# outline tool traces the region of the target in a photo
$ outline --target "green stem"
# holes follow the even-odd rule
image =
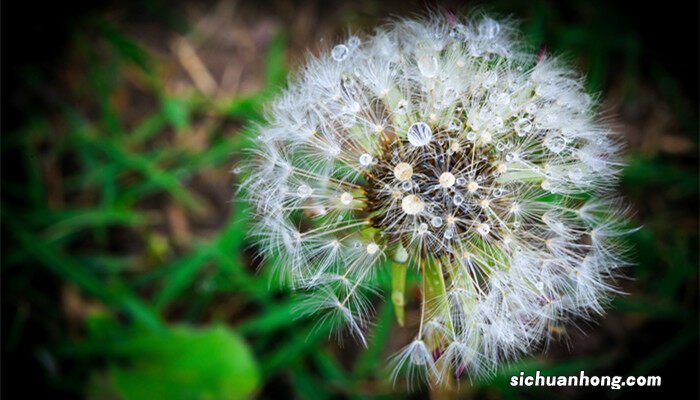
[[[406,279],[407,265],[404,263],[393,262],[391,271],[392,281],[392,290],[391,299],[394,306],[395,315],[400,326],[404,326],[404,311],[405,299]]]

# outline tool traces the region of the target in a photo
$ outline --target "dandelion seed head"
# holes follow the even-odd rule
[[[309,60],[270,106],[266,122],[259,127],[243,188],[252,207],[254,224],[251,231],[263,255],[270,258],[291,287],[309,292],[305,307],[342,323],[363,345],[372,312],[371,295],[377,292],[378,271],[395,262],[421,273],[421,316],[414,340],[395,356],[396,369],[410,376],[435,375],[437,383],[450,373],[454,376],[488,374],[503,362],[533,351],[552,336],[551,326],[564,327],[569,320],[602,314],[621,267],[628,264],[626,247],[622,244],[627,210],[613,194],[621,166],[619,136],[599,121],[593,100],[584,92],[582,80],[560,60],[549,56],[539,57],[518,40],[513,24],[485,17],[457,20],[434,16],[423,19],[399,19],[366,37],[354,36]]]

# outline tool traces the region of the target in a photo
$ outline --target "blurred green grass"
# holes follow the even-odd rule
[[[96,20],[85,33],[77,33],[72,42],[86,73],[72,89],[83,104],[60,103],[55,113],[33,115],[19,131],[2,137],[2,155],[19,159],[20,180],[3,180],[3,304],[17,305],[10,313],[3,312],[3,355],[20,357],[31,351],[44,364],[46,383],[59,393],[101,398],[117,395],[133,398],[189,398],[197,392],[207,398],[242,398],[256,391],[263,397],[290,395],[301,398],[405,398],[405,388],[386,383],[385,363],[394,317],[390,306],[380,305],[369,348],[352,358],[327,341],[333,327],[294,316],[297,298],[275,285],[267,268],[258,269],[245,238],[247,213],[244,204],[233,200],[223,214],[197,183],[216,171],[228,171],[247,145],[253,124],[261,121],[264,104],[285,84],[288,35],[282,28],[266,44],[262,88],[230,96],[207,96],[196,90],[175,90],[163,79],[161,60],[136,39],[106,20]],[[697,220],[691,209],[648,203],[649,197],[675,204],[697,202],[698,178],[694,159],[632,152],[623,179],[624,188],[638,209],[643,228],[629,238],[638,250],[638,265],[629,273],[636,279],[624,286],[633,293],[614,301],[618,321],[633,319],[638,326],[673,326],[665,341],[636,354],[611,353],[602,345],[589,354],[527,359],[508,367],[492,379],[461,388],[465,393],[513,399],[521,395],[507,384],[513,372],[538,370],[560,374],[601,371],[634,362],[634,368],[614,373],[654,374],[697,342]],[[524,29],[533,47],[546,42],[556,53],[564,49],[581,58],[587,69],[589,91],[596,92],[607,86],[609,60],[622,60],[623,98],[635,98],[641,77],[640,54],[643,45],[633,33],[621,35],[603,19],[587,25],[567,25],[546,2],[539,2],[529,10]],[[124,86],[135,84],[154,104],[136,121],[124,117]],[[658,81],[669,103],[684,104],[673,78]],[[185,218],[191,225],[214,226],[200,235],[179,232],[177,218]],[[698,131],[692,112],[678,117],[686,132]],[[186,137],[203,125],[203,145],[193,145]],[[231,195],[235,175],[225,175],[214,183],[232,186],[221,191]],[[531,396],[549,396],[553,393],[534,390]],[[27,332],[49,326],[45,333]],[[213,356],[204,363],[202,353]]]

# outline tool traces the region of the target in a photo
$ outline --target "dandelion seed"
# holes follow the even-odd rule
[[[414,195],[409,195],[404,197],[402,201],[401,206],[404,212],[409,215],[415,215],[421,212],[425,209],[425,204],[418,196]]]
[[[445,172],[440,175],[439,180],[439,184],[444,188],[449,188],[453,186],[454,186],[456,179],[454,175],[449,172]]]
[[[393,171],[396,178],[400,181],[406,181],[412,177],[413,173],[413,167],[409,164],[404,162],[400,162],[395,166]]]

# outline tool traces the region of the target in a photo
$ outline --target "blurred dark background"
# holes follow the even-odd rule
[[[563,56],[587,75],[587,90],[600,96],[601,110],[629,143],[621,189],[635,211],[635,223],[643,228],[629,237],[638,259],[622,286],[628,295],[618,297],[606,317],[570,329],[567,341],[511,366],[492,379],[461,385],[458,396],[481,398],[631,398],[671,395],[698,397],[698,2],[639,3],[596,0],[457,2],[389,1],[179,1],[2,3],[2,20],[2,393],[6,397],[93,398],[428,398],[430,390],[412,391],[386,382],[386,358],[405,343],[410,330],[396,327],[390,307],[379,306],[371,347],[363,352],[347,340],[344,348],[326,339],[330,328],[292,317],[296,297],[269,284],[266,269],[258,270],[245,236],[245,206],[233,201],[235,176],[229,173],[246,143],[242,134],[260,119],[265,104],[284,84],[286,74],[302,63],[307,48],[313,52],[351,31],[367,31],[393,15],[405,16],[432,10],[467,12],[476,8],[519,19],[526,40],[533,46]],[[614,390],[597,388],[515,389],[508,386],[509,375],[520,370],[564,374],[662,376],[662,387]]]

